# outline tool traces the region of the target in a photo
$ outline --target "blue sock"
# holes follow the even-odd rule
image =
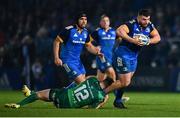
[[[117,89],[119,90],[115,90],[115,97],[116,95],[115,101],[118,102],[123,102],[121,101],[124,91],[124,89]]]
[[[67,87],[64,88],[67,89],[73,88],[78,85],[74,82],[70,83]]]

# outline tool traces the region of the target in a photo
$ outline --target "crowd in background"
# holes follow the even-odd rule
[[[116,29],[121,24],[137,15],[138,10],[145,7],[147,8],[151,8],[152,12],[152,21],[157,28],[161,36],[162,40],[158,45],[146,47],[143,49],[139,59],[140,63],[139,67],[144,67],[149,66],[155,68],[171,68],[180,67],[180,10],[179,6],[180,2],[179,0],[161,0],[157,1],[153,0],[104,0],[20,0],[16,1],[12,0],[1,0],[0,3],[0,70],[0,78],[11,78],[13,83],[17,80],[12,78],[18,78],[23,79],[22,83],[26,83],[27,79],[30,79],[32,83],[36,84],[39,83],[44,83],[36,86],[40,89],[46,87],[52,87],[55,83],[67,84],[68,82],[58,78],[65,78],[65,76],[62,69],[55,66],[53,62],[53,50],[52,52],[53,41],[57,34],[66,26],[73,24],[75,15],[80,11],[85,11],[88,15],[88,28],[90,32],[94,30],[98,27],[100,15],[104,13],[110,16],[111,22],[111,26]],[[95,70],[91,69],[95,56],[91,56],[88,52],[84,51],[82,55],[82,60],[86,68],[87,73],[91,74],[95,72]],[[83,60],[86,59],[86,62]]]

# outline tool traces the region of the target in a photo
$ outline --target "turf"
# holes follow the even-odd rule
[[[129,108],[127,109],[117,109],[113,107],[112,102],[113,104],[114,95],[110,93],[110,98],[107,103],[103,108],[99,109],[56,109],[51,103],[47,103],[39,101],[36,102],[23,107],[18,109],[9,109],[4,107],[5,102],[6,103],[17,102],[21,100],[21,99],[25,97],[20,92],[16,91],[0,91],[0,117],[7,116],[11,117],[12,116],[16,116],[16,117],[20,116],[31,117],[35,116],[37,117],[50,116],[67,117],[65,116],[72,117],[70,116],[77,117],[81,116],[84,117],[92,117],[90,116],[97,117],[95,116],[102,117],[129,117],[134,116],[138,117],[143,116],[155,117],[156,116],[160,117],[171,116],[179,116],[180,118],[180,94],[176,93],[157,93],[145,92],[147,93],[139,92],[127,92],[126,95],[130,97],[130,99],[125,105]]]

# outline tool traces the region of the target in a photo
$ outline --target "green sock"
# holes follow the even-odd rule
[[[37,92],[34,91],[31,91],[30,93],[31,95]]]
[[[16,103],[19,104],[21,106],[31,103],[39,99],[38,98],[38,97],[36,93],[34,91],[32,94],[21,101],[22,102]]]

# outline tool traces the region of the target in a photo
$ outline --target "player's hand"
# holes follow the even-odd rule
[[[60,58],[56,58],[55,57],[54,62],[57,66],[62,66],[62,64],[63,64],[61,59]]]
[[[103,52],[102,54],[101,52],[101,48],[102,47],[98,46],[96,48],[97,53],[95,54],[101,58],[105,57],[104,56]]]
[[[95,108],[98,109],[100,108],[108,101],[109,97],[110,96],[106,95],[103,102],[102,102]]]
[[[140,37],[134,37],[136,38],[132,38],[134,39],[133,42],[135,44],[139,46],[144,46],[143,42],[138,38]]]
[[[97,55],[98,56],[101,58],[104,58],[104,54],[100,52],[98,52]]]

